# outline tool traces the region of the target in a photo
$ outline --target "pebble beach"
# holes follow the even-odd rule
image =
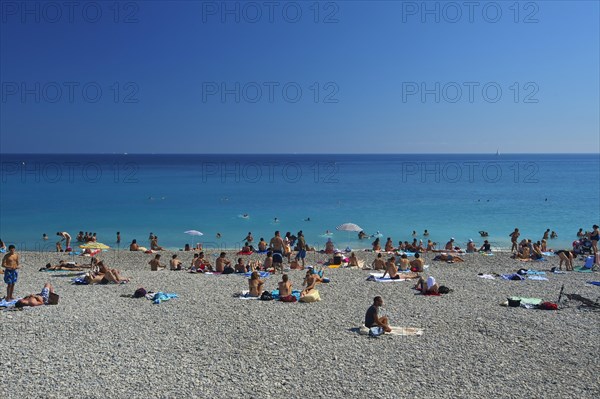
[[[563,298],[557,311],[504,307],[499,304],[512,296],[533,297],[556,303],[562,286],[567,294],[576,293],[595,302],[600,296],[600,287],[585,283],[599,278],[598,272],[554,274],[548,271],[558,264],[558,257],[548,257],[546,262],[517,262],[506,253],[462,255],[467,262],[451,264],[433,261],[433,254],[425,254],[425,276],[433,275],[439,283],[454,291],[438,297],[421,296],[413,289],[414,281],[384,283],[368,282],[369,270],[323,268],[331,281],[318,287],[322,301],[314,303],[291,303],[238,299],[233,296],[248,287],[242,275],[208,275],[166,270],[151,272],[148,262],[154,255],[124,251],[104,251],[100,258],[132,280],[128,284],[79,286],[70,284],[77,271],[39,272],[41,266],[74,259],[60,253],[20,252],[22,268],[15,291],[17,297],[39,292],[46,281],[52,283],[60,297],[59,305],[0,312],[2,343],[0,394],[1,398],[28,398],[40,396],[51,398],[165,398],[188,397],[256,398],[325,397],[429,398],[434,397],[479,398],[596,398],[600,396],[598,367],[600,312],[581,307],[581,302]],[[423,328],[422,336],[383,336],[375,338],[357,334],[375,295],[384,297],[383,311],[394,326]],[[524,267],[547,272],[548,281],[484,280],[477,273],[510,273]],[[128,297],[138,288],[176,294],[180,297],[156,305],[144,298],[135,299]],[[294,270],[287,272],[296,290],[301,288],[304,271]],[[306,263],[320,267],[327,255],[309,253]],[[276,289],[280,274],[267,277],[265,290]],[[356,252],[368,265],[376,255],[371,252]],[[186,267],[190,262],[193,252],[177,252]],[[250,255],[245,260],[261,260],[265,255]],[[234,262],[239,257],[231,250],[227,257]],[[173,253],[163,251],[163,262]],[[76,257],[80,263],[89,259]]]

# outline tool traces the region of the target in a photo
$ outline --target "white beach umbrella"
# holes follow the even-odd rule
[[[363,230],[361,227],[353,223],[345,223],[336,227],[336,230],[341,231],[359,232]]]
[[[203,234],[202,232],[195,230],[190,230],[183,232],[186,234],[188,234],[192,236],[202,236]]]

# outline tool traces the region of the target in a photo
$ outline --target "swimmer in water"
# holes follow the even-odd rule
[[[216,236],[217,239],[220,239],[221,237],[221,233],[217,233]]]
[[[279,221],[279,220],[276,216],[274,219],[274,223],[278,223]]]
[[[310,222],[308,221],[310,221],[310,217],[306,218],[304,221]]]

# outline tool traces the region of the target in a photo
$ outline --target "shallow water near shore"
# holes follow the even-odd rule
[[[558,232],[558,239],[548,241],[551,248],[569,247],[578,229],[591,230],[592,224],[600,222],[600,158],[598,154],[576,154],[384,155],[1,155],[0,238],[28,250],[53,250],[57,231],[69,231],[74,237],[80,230],[97,232],[100,241],[116,248],[116,232],[121,231],[122,247],[134,239],[145,246],[150,232],[157,233],[161,246],[180,249],[186,243],[202,242],[206,248],[237,248],[248,232],[268,240],[275,230],[296,232],[302,229],[310,244],[321,248],[329,237],[340,247],[367,248],[372,240],[359,241],[356,233],[335,231],[335,227],[346,222],[358,223],[369,235],[378,232],[395,240],[412,240],[415,229],[417,239],[431,239],[442,245],[452,236],[461,247],[470,237],[480,244],[479,230],[488,231],[493,247],[506,248],[509,244],[508,234],[517,226],[525,237],[539,240],[547,228]],[[203,232],[203,237],[191,237],[183,233],[191,228]],[[51,236],[48,241],[41,240],[42,232]],[[430,237],[421,235],[425,229],[429,230]]]

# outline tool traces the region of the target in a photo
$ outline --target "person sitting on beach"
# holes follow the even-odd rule
[[[424,245],[422,240],[419,240],[419,243],[416,249],[416,252],[426,252],[426,247]]]
[[[430,276],[425,280],[422,276],[418,281],[414,288],[420,291],[424,295],[439,294],[439,286],[436,282],[435,277]]]
[[[386,268],[382,277],[382,278],[386,278],[384,277],[389,274],[390,279],[400,279],[400,275],[397,268],[395,264],[395,257],[392,256],[386,263]]]
[[[259,251],[262,252],[267,251],[267,244],[265,240],[261,236],[258,246]]]
[[[480,249],[479,248],[479,252],[483,252],[490,253],[491,251],[491,246],[488,240],[484,240],[484,242]]]
[[[380,239],[378,236],[372,243],[372,250],[375,251],[381,251],[380,240]]]
[[[203,269],[200,268],[199,255],[200,254],[195,253],[191,261],[190,268],[189,270],[192,272],[203,272]]]
[[[472,253],[477,252],[477,249],[475,244],[472,239],[469,239],[468,243],[467,244],[466,253]]]
[[[583,228],[580,228],[577,233],[577,237],[580,238],[584,237],[585,233],[583,232]]]
[[[317,283],[321,283],[322,279],[313,269],[309,269],[308,271],[307,269],[306,275],[303,282],[303,286],[306,285],[306,287],[301,293],[301,298],[311,293],[315,288]]]
[[[387,317],[383,316],[384,317],[378,317],[379,308],[383,306],[384,302],[381,296],[376,296],[373,301],[373,303],[368,309],[365,315],[365,327],[370,328],[378,326],[383,328],[385,332],[390,332],[392,331],[389,325],[389,321]]]
[[[531,255],[532,259],[536,260],[544,258],[541,250],[541,244],[542,243],[538,242],[534,244],[533,245],[533,249],[531,253]]]
[[[182,262],[178,259],[177,258],[177,254],[173,254],[175,255],[172,255],[172,259],[170,261],[170,270],[174,271],[177,270],[182,270]]]
[[[354,252],[352,252],[349,258],[348,263],[348,267],[359,267],[359,263],[357,258]]]
[[[151,241],[151,250],[156,251],[160,251],[164,250],[164,248],[158,245],[158,236],[154,236],[154,237]]]
[[[253,246],[249,245],[249,242],[245,242],[244,246],[241,248],[240,253],[245,254],[250,254],[254,252]]]
[[[445,248],[445,250],[448,251],[453,251],[454,249],[454,241],[455,241],[453,237],[446,243]]]
[[[520,251],[516,254],[515,258],[518,259],[522,259],[527,260],[531,259],[531,256],[529,246],[526,245],[522,245]]]
[[[97,264],[98,271],[87,274],[84,278],[87,284],[107,284],[111,282],[117,284],[130,281],[126,278],[121,277],[120,272],[116,269],[111,269],[106,266],[103,261],[99,261]]]
[[[223,273],[226,266],[230,265],[232,263],[226,258],[226,254],[225,252],[221,252],[219,257],[217,258],[215,267],[215,271],[219,273]]]
[[[415,253],[415,259],[410,262],[410,267],[411,271],[416,272],[418,273],[423,272],[424,266],[424,262],[419,253]]]
[[[292,283],[290,282],[287,274],[283,274],[281,282],[278,283],[279,296],[279,300],[285,302],[296,302],[296,297],[292,295]]]
[[[393,252],[395,248],[394,247],[391,237],[388,237],[384,248],[385,252]]]
[[[204,252],[201,252],[197,254],[194,254],[194,258],[192,262],[192,271],[199,272],[212,271],[212,267],[208,261],[204,259]]]
[[[249,287],[249,291],[248,296],[255,297],[260,297],[262,293],[265,282],[258,277],[260,277],[258,271],[253,271],[250,278],[248,281]]]
[[[235,273],[245,273],[247,269],[246,265],[245,265],[242,257],[238,258],[238,259],[234,269],[235,271]]]
[[[554,253],[558,256],[559,256],[560,261],[559,263],[559,267],[561,271],[563,263],[565,263],[566,269],[568,271],[572,271],[574,270],[573,261],[576,257],[576,256],[572,251],[564,250],[560,250]]]
[[[437,243],[433,242],[430,240],[428,240],[426,251],[426,252],[430,252],[435,250],[436,248]]]
[[[268,251],[266,255],[266,257],[263,264],[263,269],[266,271],[268,271],[272,269],[273,267],[273,253],[270,251]]]
[[[190,244],[186,243],[184,247],[184,251],[189,252],[187,251],[192,251],[191,246],[190,248]]]
[[[82,231],[80,231],[77,236],[76,239],[77,242],[84,242],[84,232]]]
[[[444,253],[442,253],[438,255],[432,260],[437,261],[445,261],[449,263],[455,263],[464,262],[464,259],[456,255],[452,255]]]
[[[130,245],[129,250],[132,251],[139,251],[140,248],[138,244],[136,239],[133,239]]]
[[[97,234],[94,232],[91,239],[91,242],[97,242]]]
[[[154,258],[147,263],[151,266],[151,271],[159,271],[157,270],[162,269],[166,268],[166,266],[160,263],[161,254],[156,254]]]
[[[360,240],[365,239],[369,237],[365,232],[361,230],[358,234],[358,237]]]
[[[551,250],[548,250],[547,245],[547,241],[542,239],[540,248],[542,252],[551,252]]]
[[[50,283],[46,283],[43,288],[39,294],[34,294],[26,296],[17,301],[15,305],[16,308],[29,307],[33,307],[37,306],[46,305],[49,303],[50,294],[55,292],[54,291],[53,287]]]
[[[380,252],[374,260],[373,259],[372,266],[373,270],[384,270],[385,268],[385,263],[383,259],[382,260],[382,255]]]
[[[325,246],[325,253],[328,254],[333,254],[335,251],[335,246],[330,237],[328,239]]]
[[[399,269],[403,271],[410,270],[411,268],[410,260],[409,260],[407,255],[406,254],[402,254],[400,258],[400,260]]]

